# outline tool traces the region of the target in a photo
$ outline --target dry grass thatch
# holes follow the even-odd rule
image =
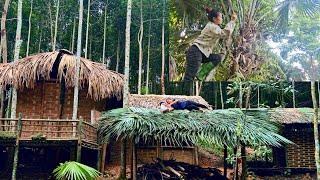
[[[191,96],[173,95],[141,95],[131,94],[129,97],[129,106],[133,107],[150,108],[158,108],[160,102],[165,100],[166,98],[170,98],[178,100],[191,100],[205,105],[209,107],[209,104],[200,96]]]
[[[32,55],[17,61],[5,64],[0,64],[0,86],[5,87],[10,84],[17,89],[29,88],[33,88],[37,80],[50,80],[53,69],[57,69],[57,81],[61,82],[64,78],[66,87],[74,87],[76,57],[69,52],[61,50],[60,52],[49,52]],[[88,92],[89,96],[96,100],[107,98],[115,95],[119,100],[122,96],[123,84],[123,75],[110,70],[107,70],[104,64],[93,62],[87,59],[81,58],[79,84],[81,88],[88,88]]]
[[[312,123],[313,119],[313,110],[310,108],[274,108],[276,109],[271,109],[269,112],[270,118],[273,122],[274,121],[284,124],[297,124],[308,123]]]

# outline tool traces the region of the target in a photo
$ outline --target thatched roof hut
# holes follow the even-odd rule
[[[167,98],[171,98],[177,100],[191,100],[198,103],[206,105],[207,107],[211,107],[210,106],[201,96],[192,96],[174,95],[143,95],[131,94],[129,97],[129,106],[134,107],[146,108],[150,108],[154,109],[159,107],[159,103]]]
[[[55,80],[60,83],[63,82],[67,88],[70,87],[74,87],[76,56],[69,52],[61,49],[59,52],[47,52],[29,56],[17,61],[0,65],[0,87],[5,87],[10,85],[18,89],[29,88],[33,88],[38,80]],[[88,88],[88,92],[89,96],[96,100],[107,98],[115,95],[119,100],[122,96],[123,82],[123,75],[107,69],[104,64],[91,61],[87,59],[81,58],[80,63],[80,75],[79,80],[80,88]]]

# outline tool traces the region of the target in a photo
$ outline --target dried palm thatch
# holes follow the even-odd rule
[[[278,122],[284,124],[297,124],[308,123],[312,123],[313,111],[311,108],[275,108],[277,109],[272,109],[269,111],[270,119],[270,120]]]
[[[208,106],[206,107],[210,107],[210,105],[200,96],[192,96],[174,95],[143,95],[131,94],[129,97],[129,106],[133,107],[148,108],[154,109],[159,107],[160,102],[164,101],[167,98],[169,98],[177,100],[189,100]]]
[[[0,87],[5,87],[10,85],[17,89],[30,88],[34,88],[35,84],[37,80],[52,80],[52,74],[57,73],[57,81],[62,82],[64,79],[66,87],[74,87],[76,56],[64,50],[60,50],[59,52],[47,52],[29,56],[18,61],[0,65]],[[119,100],[122,96],[123,82],[123,76],[120,74],[107,69],[104,64],[93,62],[87,59],[81,58],[80,65],[80,74],[79,81],[80,89],[87,87],[89,96],[95,100],[99,100],[113,96],[116,96]]]

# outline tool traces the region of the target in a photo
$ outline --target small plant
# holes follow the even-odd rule
[[[16,136],[17,135],[13,132],[0,131],[0,139],[14,139]]]
[[[38,133],[32,136],[31,137],[32,140],[37,141],[45,141],[46,140],[46,136],[41,133]]]
[[[60,164],[57,168],[53,170],[53,174],[57,180],[93,180],[97,178],[100,174],[100,172],[93,168],[77,162],[72,161],[68,161],[70,162],[60,163]]]

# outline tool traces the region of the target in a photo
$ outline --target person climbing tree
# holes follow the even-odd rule
[[[206,8],[207,16],[209,21],[205,27],[201,32],[201,33],[191,45],[187,52],[186,57],[186,68],[184,77],[184,81],[193,81],[200,67],[201,63],[205,63],[210,62],[214,65],[214,67],[218,65],[225,57],[225,53],[213,54],[212,52],[213,48],[217,45],[220,39],[225,39],[232,33],[235,26],[235,22],[237,18],[236,12],[231,15],[231,20],[224,29],[221,29],[220,26],[223,20],[221,12],[213,10],[210,8]]]

